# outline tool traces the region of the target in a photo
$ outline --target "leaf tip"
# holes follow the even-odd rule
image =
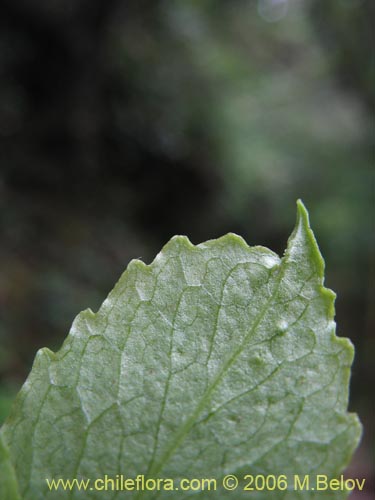
[[[296,203],[297,207],[297,224],[298,226],[298,222],[302,223],[304,226],[310,228],[309,217],[308,211],[307,210],[302,200],[298,199]]]
[[[304,264],[304,267],[309,267],[307,263],[314,267],[315,271],[321,280],[323,280],[324,274],[324,261],[314,234],[310,226],[309,214],[304,204],[301,199],[297,199],[297,217],[295,227],[288,241],[288,245],[285,254],[286,261],[290,259],[295,261],[299,261]]]

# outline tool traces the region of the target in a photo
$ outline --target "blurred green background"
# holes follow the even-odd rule
[[[356,456],[354,466],[371,481],[370,444],[372,440],[374,328],[374,223],[374,36],[375,2],[368,0],[128,0],[3,0],[0,22],[0,308],[0,422],[5,418],[13,397],[27,375],[38,347],[59,348],[76,314],[89,306],[96,311],[132,257],[149,262],[173,234],[187,234],[194,244],[232,231],[240,234],[251,244],[263,244],[281,254],[295,222],[295,199],[302,198],[310,212],[311,222],[327,265],[326,285],[337,292],[338,335],[352,338],[357,352],[353,371],[350,408],[358,412],[365,426],[364,444]]]

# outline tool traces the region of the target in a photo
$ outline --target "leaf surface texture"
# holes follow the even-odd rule
[[[195,246],[185,237],[174,237],[149,266],[134,259],[97,313],[87,310],[78,315],[62,348],[56,354],[44,348],[38,352],[31,372],[17,398],[10,416],[2,429],[2,436],[9,450],[22,498],[28,500],[71,498],[120,499],[125,492],[80,491],[48,491],[45,478],[97,478],[122,474],[133,479],[140,473],[152,478],[218,478],[217,492],[135,492],[125,494],[134,498],[248,498],[249,494],[240,487],[234,492],[225,491],[220,484],[221,478],[228,473],[242,477],[246,474],[326,475],[333,477],[342,472],[359,440],[360,425],[356,416],[347,412],[349,379],[354,350],[349,341],[335,336],[334,294],[323,286],[324,264],[308,221],[308,215],[302,203],[298,202],[297,223],[282,259],[264,247],[249,247],[242,238],[233,234]],[[283,491],[257,492],[256,499],[284,499],[347,498],[346,492]],[[0,475],[0,488],[6,488],[6,474]],[[9,490],[5,500],[18,498]],[[3,462],[0,447],[0,472],[4,470]]]

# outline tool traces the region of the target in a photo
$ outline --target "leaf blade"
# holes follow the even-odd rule
[[[153,477],[201,477],[203,471],[209,476],[221,478],[225,473],[255,470],[270,474],[292,474],[319,471],[332,475],[342,471],[359,439],[360,427],[356,417],[346,413],[350,368],[354,352],[349,340],[335,337],[333,293],[323,287],[324,263],[309,225],[308,214],[302,203],[298,201],[296,225],[283,258],[262,247],[248,247],[242,238],[232,234],[194,247],[185,237],[173,237],[149,267],[137,260],[132,262],[96,315],[87,310],[78,316],[66,341],[58,353],[40,350],[32,371],[2,432],[11,449],[13,462],[18,473],[24,498],[43,498],[42,474],[52,477],[93,477],[108,474],[114,476],[125,469],[131,478],[143,473]],[[314,498],[314,493],[281,493],[279,498]],[[346,436],[335,449],[335,461],[328,447],[340,434]],[[21,442],[26,450],[24,459],[16,455]],[[213,498],[225,498],[225,492],[219,491]],[[299,460],[292,459],[297,449]],[[53,433],[57,425],[60,435]],[[336,496],[345,499],[345,492]]]

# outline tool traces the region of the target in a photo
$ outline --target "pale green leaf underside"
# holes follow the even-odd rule
[[[17,488],[17,484],[13,467],[10,461],[8,448],[6,446],[4,442],[1,433],[0,436],[0,499],[6,499],[19,500],[19,497]]]
[[[93,478],[122,474],[131,478],[143,473],[153,478],[208,477],[220,478],[226,473],[291,474],[326,474],[332,477],[342,472],[359,440],[360,425],[355,415],[347,413],[348,388],[353,349],[349,340],[335,337],[334,293],[323,287],[323,261],[308,222],[307,212],[299,201],[297,222],[283,259],[264,247],[249,247],[242,238],[233,234],[194,247],[186,237],[174,237],[149,266],[138,260],[133,260],[98,312],[84,311],[77,317],[63,346],[56,354],[46,349],[39,350],[30,375],[17,398],[11,414],[2,430],[24,500],[76,498],[99,499],[123,498],[124,492],[47,492],[46,478]],[[125,494],[134,498],[184,498],[191,495],[197,498],[249,498],[249,492],[227,492],[219,487],[217,492],[188,494],[183,492]],[[328,493],[272,492],[273,499],[347,498],[346,492]],[[257,499],[269,499],[271,492],[257,493]],[[7,479],[3,474],[0,479],[0,492]],[[6,500],[17,498],[10,491]]]

